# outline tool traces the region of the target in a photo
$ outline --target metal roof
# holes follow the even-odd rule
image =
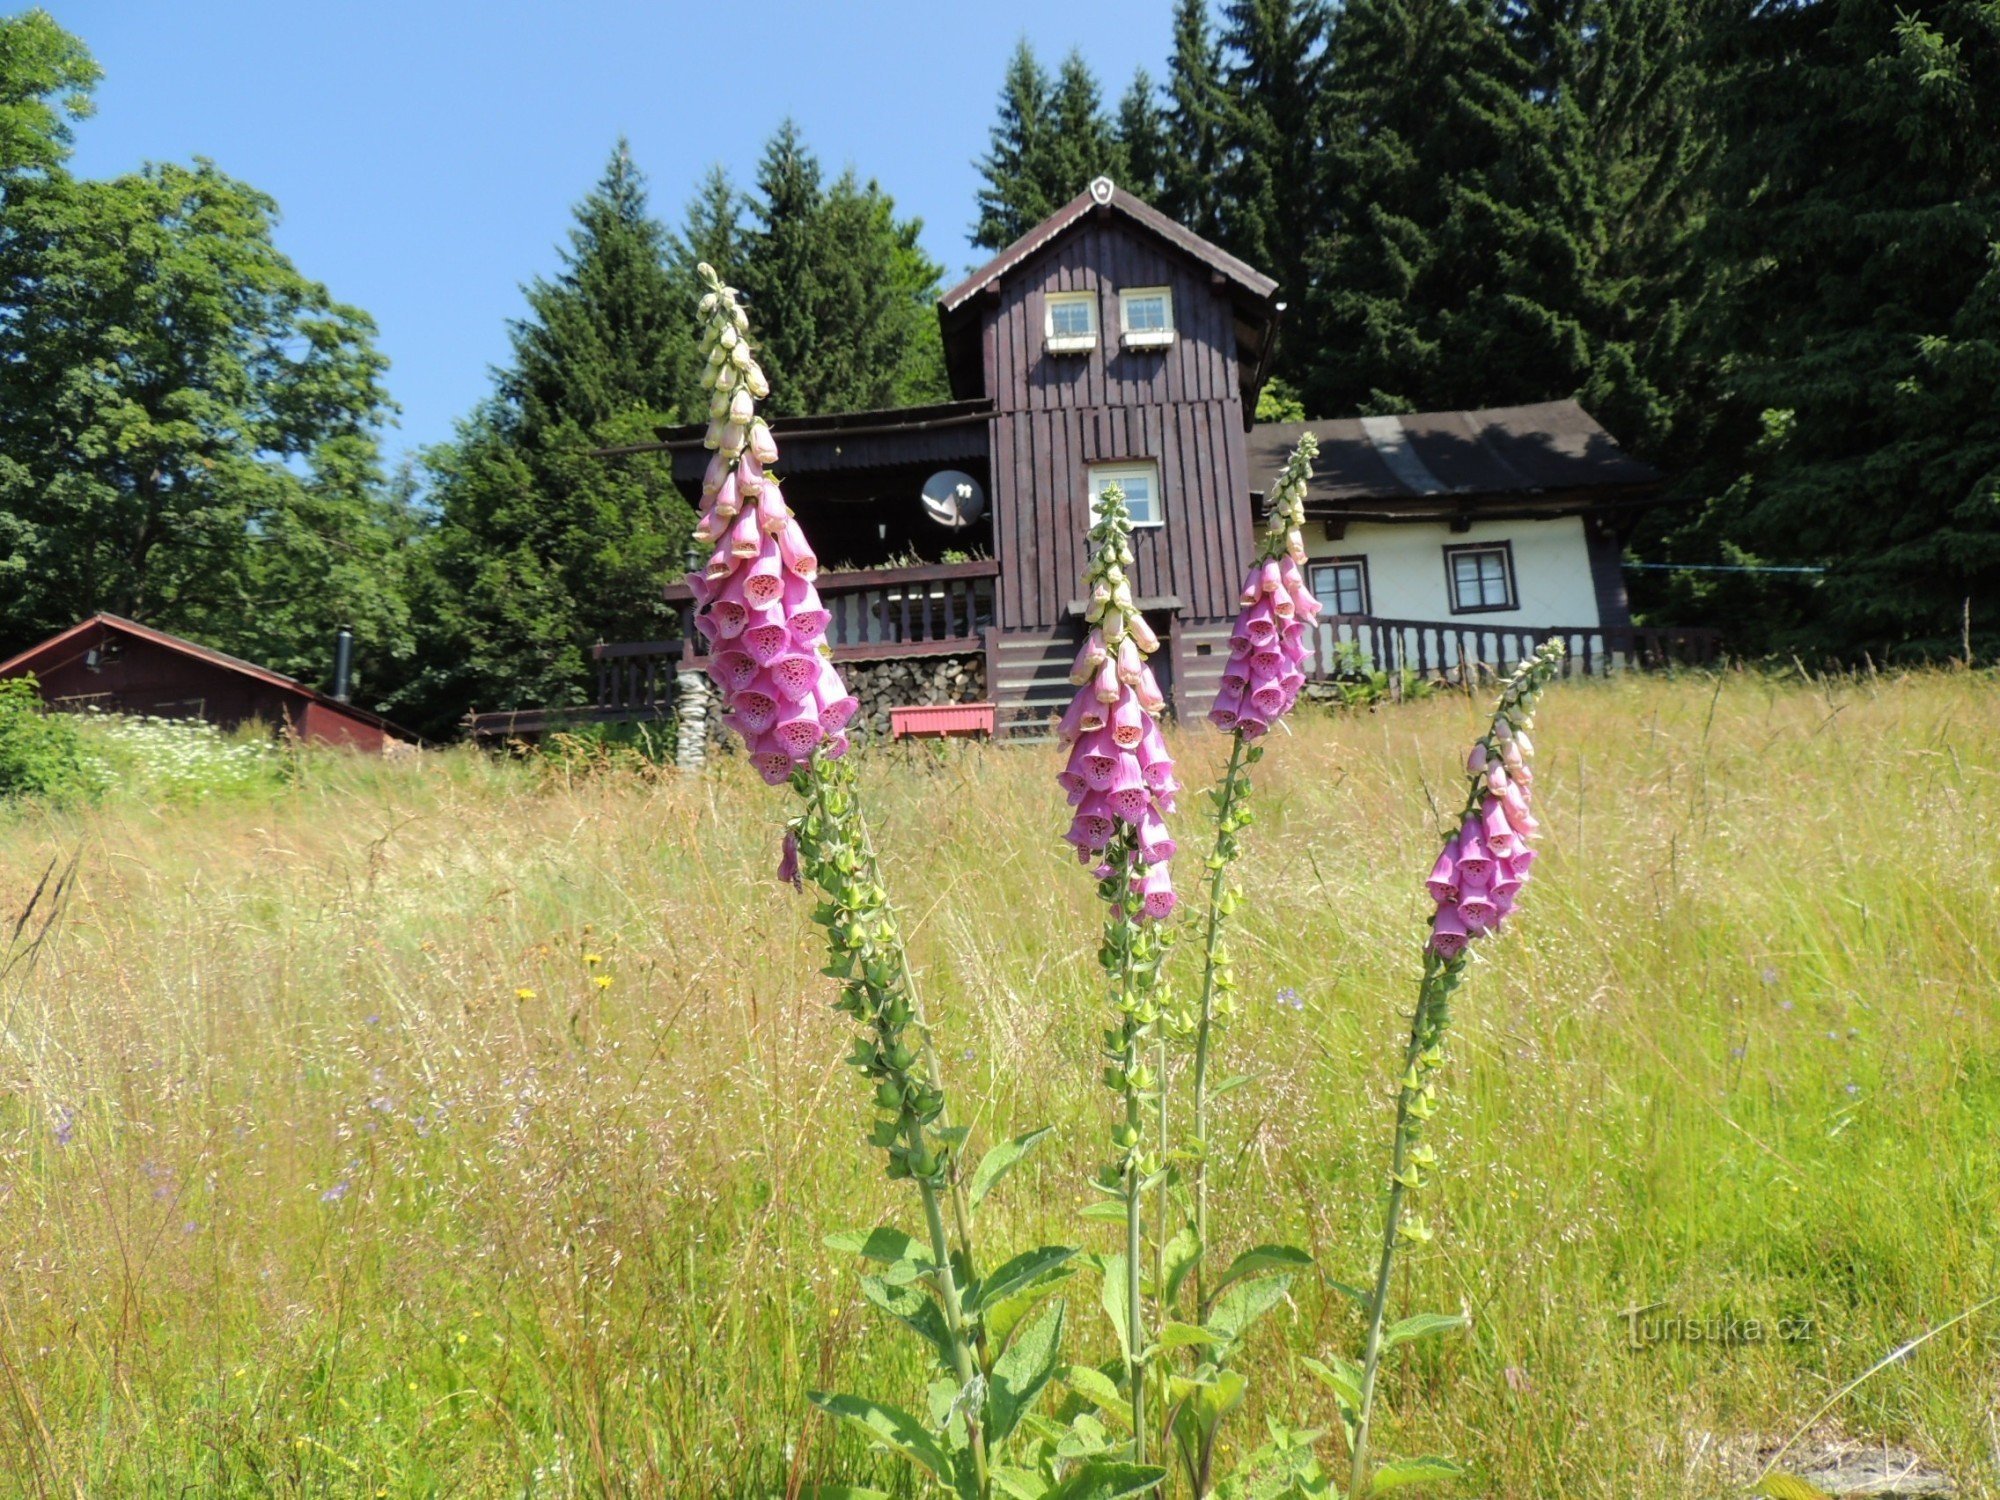
[[[1248,437],[1252,488],[1268,492],[1302,433],[1312,432],[1321,445],[1307,497],[1308,512],[1320,517],[1417,518],[1488,510],[1511,499],[1541,510],[1553,503],[1638,503],[1648,498],[1662,476],[1653,467],[1629,456],[1576,401],[1566,400],[1522,406],[1316,421],[1255,424]]]

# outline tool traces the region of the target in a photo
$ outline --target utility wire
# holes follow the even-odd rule
[[[1760,574],[1801,574],[1822,575],[1828,570],[1821,566],[1750,565],[1713,565],[1634,562],[1625,562],[1621,564],[1626,569],[1657,571],[1689,571]]]

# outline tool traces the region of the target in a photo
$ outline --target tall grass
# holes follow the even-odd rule
[[[51,860],[78,865],[55,925],[0,983],[0,1493],[42,1496],[766,1496],[832,1477],[896,1487],[898,1472],[808,1412],[808,1385],[897,1392],[907,1343],[871,1337],[852,1272],[820,1244],[827,1231],[876,1223],[902,1203],[856,1140],[865,1122],[805,904],[772,880],[781,807],[743,767],[643,784],[446,753],[410,765],[311,755],[265,793],[187,806],[114,796],[94,809],[9,813],[0,828],[0,890],[17,909]],[[1742,675],[1559,686],[1540,715],[1545,859],[1508,937],[1484,950],[1458,1009],[1428,1250],[1409,1259],[1402,1301],[1470,1312],[1473,1331],[1386,1371],[1377,1451],[1453,1453],[1473,1467],[1463,1495],[1669,1497],[1733,1494],[1723,1460],[1789,1428],[1895,1345],[2000,1289],[2000,700],[1990,677],[1956,674],[1798,684]],[[1217,1226],[1225,1249],[1268,1237],[1311,1248],[1325,1276],[1361,1280],[1378,1228],[1380,1159],[1439,817],[1480,708],[1444,697],[1370,715],[1303,719],[1262,766],[1235,944],[1245,1012],[1223,1037],[1220,1070],[1258,1075],[1219,1101]],[[1051,1123],[1059,1132],[992,1207],[1008,1243],[1063,1237],[1101,1138],[1095,897],[1056,838],[1065,814],[1046,753],[957,749],[867,756],[867,796],[951,1073],[980,1137]],[[1828,1421],[1923,1449],[1976,1495],[2000,1485],[1995,1318],[1982,1314],[1866,1383]],[[1356,1345],[1358,1313],[1335,1291],[1308,1277],[1267,1325],[1262,1399],[1334,1429],[1328,1394],[1281,1358]],[[1806,1338],[1633,1346],[1624,1310],[1657,1304],[1651,1317],[1809,1319]],[[1192,786],[1219,771],[1224,737],[1188,730],[1174,747]],[[1072,1296],[1087,1358],[1111,1352],[1088,1294]]]

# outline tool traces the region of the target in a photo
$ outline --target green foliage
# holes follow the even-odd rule
[[[76,722],[69,716],[46,711],[33,675],[0,679],[0,800],[29,797],[60,801],[84,795],[93,787]]]
[[[268,198],[201,161],[191,168],[166,163],[108,181],[78,181],[60,173],[13,182],[0,209],[0,486],[0,608],[18,645],[101,609],[144,620],[313,680],[322,679],[335,626],[346,620],[378,658],[402,647],[404,611],[396,589],[401,532],[377,466],[375,430],[388,409],[370,320],[300,274],[272,241],[277,208]]]
[[[1153,115],[1142,103],[1147,87],[1128,97],[1117,128],[1105,114],[1099,84],[1078,52],[1068,53],[1053,81],[1024,37],[1009,60],[988,152],[977,164],[984,182],[978,194],[979,216],[970,233],[974,244],[990,249],[1003,248],[1080,193],[1097,175],[1124,176],[1128,157],[1119,128],[1135,131],[1142,158],[1157,159],[1159,147]]]
[[[69,122],[87,117],[93,110],[91,93],[102,72],[81,41],[58,26],[45,10],[37,8],[0,20],[0,183],[24,173],[49,172],[67,160],[71,138]]]
[[[686,286],[670,267],[667,234],[648,213],[644,182],[621,140],[594,190],[579,204],[560,272],[527,288],[529,315],[512,328],[513,363],[497,373],[495,395],[460,426],[455,439],[424,454],[434,524],[411,571],[409,594],[420,650],[390,700],[394,713],[418,731],[446,738],[469,710],[582,705],[592,693],[587,647],[599,640],[659,639],[670,632],[671,615],[658,586],[682,563],[694,515],[671,481],[671,461],[659,452],[600,458],[595,450],[651,442],[658,425],[684,415],[677,402],[695,385],[696,363]]]
[[[829,184],[793,122],[787,119],[767,144],[758,172],[758,195],[749,206],[754,225],[742,239],[740,267],[733,273],[756,317],[760,342],[770,369],[783,372],[767,408],[773,414],[866,410],[938,400],[945,392],[942,344],[933,303],[942,269],[919,246],[921,220],[896,218],[894,202],[874,181],[862,183],[850,168]],[[710,262],[727,276],[727,263]]]
[[[1740,16],[1715,31],[1716,100],[1726,143],[1715,172],[1715,204],[1700,246],[1713,289],[1695,329],[1708,396],[1687,427],[1689,511],[1660,515],[1654,534],[1678,561],[1825,565],[1830,571],[1814,589],[1789,578],[1700,577],[1647,601],[1662,612],[1726,620],[1741,647],[1943,657],[1960,653],[1968,603],[1976,654],[2000,643],[1990,604],[2000,588],[2000,264],[1993,247],[2000,238],[2000,71],[1993,66],[2000,21],[1991,0],[1833,0],[1806,9],[1773,8]]]

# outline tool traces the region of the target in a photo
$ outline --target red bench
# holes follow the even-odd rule
[[[996,704],[990,702],[891,707],[891,737],[898,739],[915,736],[958,737],[994,734]]]

